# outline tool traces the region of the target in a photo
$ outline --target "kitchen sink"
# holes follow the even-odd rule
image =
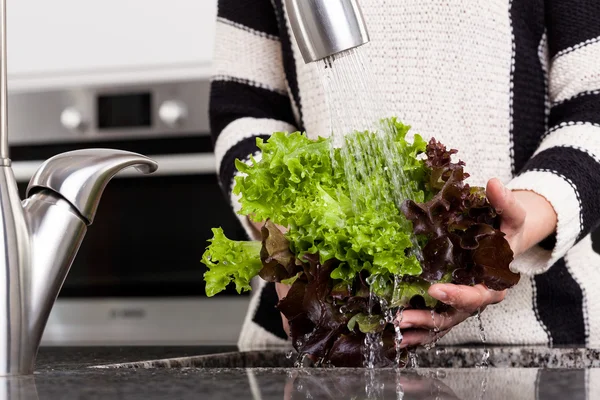
[[[100,372],[118,371],[128,377],[139,375],[141,379],[149,379],[154,382],[164,374],[180,379],[187,385],[197,385],[201,387],[202,398],[212,399],[233,398],[260,400],[333,399],[353,400],[357,399],[380,400],[388,399],[403,400],[423,399],[450,400],[528,400],[555,399],[592,400],[600,398],[600,349],[529,347],[489,347],[488,369],[480,367],[485,348],[481,346],[467,347],[440,347],[429,350],[421,349],[417,351],[417,368],[396,369],[392,368],[373,369],[359,368],[295,368],[296,354],[287,349],[275,349],[239,352],[223,352],[215,354],[90,366]]]
[[[99,365],[91,368],[209,368],[292,368],[297,358],[295,353],[287,349],[239,352],[232,352],[177,358],[160,359],[135,362]],[[600,368],[600,349],[565,348],[529,347],[488,347],[489,356],[488,363],[489,367],[505,368],[581,369]],[[484,356],[485,348],[480,346],[472,347],[440,347],[429,350],[421,349],[416,352],[416,365],[420,368],[473,368],[480,365]]]

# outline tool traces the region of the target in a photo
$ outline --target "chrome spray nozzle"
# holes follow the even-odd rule
[[[369,42],[369,37],[364,18],[357,0],[286,0],[286,6],[293,33],[301,51],[305,63],[313,62],[327,57],[365,44]]]

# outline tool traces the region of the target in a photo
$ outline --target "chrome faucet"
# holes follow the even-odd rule
[[[292,30],[304,60],[307,64],[365,44],[369,42],[369,37],[364,18],[357,0],[285,0],[286,8]]]
[[[0,350],[0,376],[28,375],[33,373],[37,352],[45,326],[51,310],[87,230],[87,226],[92,224],[102,194],[109,181],[122,169],[133,166],[143,173],[153,173],[158,167],[155,161],[139,154],[112,149],[93,149],[79,150],[61,154],[47,160],[32,177],[27,189],[27,198],[21,202],[12,169],[8,146],[6,8],[6,0],[0,0],[0,45],[1,49],[0,72],[0,243]]]

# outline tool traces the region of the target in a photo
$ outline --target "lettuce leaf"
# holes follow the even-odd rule
[[[429,169],[429,186],[439,191],[426,203],[417,203],[408,199],[402,206],[402,210],[406,217],[413,222],[414,233],[428,237],[427,243],[423,249],[423,271],[420,277],[430,283],[439,282],[447,273],[453,276],[453,283],[470,285],[483,284],[494,290],[503,290],[511,287],[518,283],[520,276],[510,270],[509,266],[513,259],[513,253],[502,232],[498,229],[500,218],[487,199],[483,188],[472,188],[464,182],[469,175],[464,172],[464,163],[460,161],[453,164],[451,157],[457,150],[450,150],[432,138],[426,149],[427,157],[426,165]]]
[[[208,270],[204,275],[204,279],[206,283],[206,293],[209,298],[224,290],[232,281],[234,282],[238,293],[251,290],[250,280],[256,276],[263,267],[260,257],[260,253],[262,246],[260,242],[247,241],[232,241],[225,236],[222,228],[212,228],[213,238],[208,241],[212,244],[205,250],[201,261],[207,266]]]
[[[378,366],[391,366],[396,355],[393,323],[382,323],[385,307],[395,310],[400,307],[443,309],[444,305],[427,294],[430,285],[439,281],[470,285],[484,282],[490,289],[503,290],[516,284],[520,277],[508,269],[514,255],[499,228],[499,217],[486,198],[484,188],[469,187],[463,162],[451,162],[456,150],[448,150],[433,138],[428,144],[417,134],[411,143],[405,140],[410,128],[393,118],[381,121],[392,131],[391,140],[382,141],[378,133],[357,131],[345,137],[347,148],[362,149],[368,160],[350,158],[339,149],[332,149],[330,139],[311,140],[305,134],[276,132],[266,141],[256,140],[263,156],[260,161],[253,159],[247,164],[236,160],[236,166],[241,173],[236,179],[233,191],[240,196],[241,215],[252,215],[255,221],[267,221],[261,229],[262,241],[236,242],[227,239],[221,229],[213,229],[214,236],[202,259],[209,269],[205,275],[207,295],[212,296],[234,281],[238,292],[250,289],[249,280],[258,275],[266,281],[291,285],[288,295],[278,303],[277,308],[289,321],[293,344],[299,352],[338,366],[361,366],[365,335],[377,332],[383,336],[384,348]],[[422,249],[422,262],[413,254],[415,239]],[[391,178],[401,170],[408,178],[400,182]],[[288,227],[284,235],[276,225]],[[362,162],[369,164],[368,174]],[[403,201],[398,203],[398,191]]]
[[[367,269],[374,274],[386,274],[419,275],[422,269],[415,257],[407,255],[407,251],[411,246],[411,225],[393,202],[381,203],[377,197],[378,193],[366,193],[361,199],[359,214],[353,206],[346,176],[342,168],[334,168],[334,164],[341,165],[342,161],[340,149],[335,149],[332,157],[330,139],[311,140],[305,134],[276,132],[266,141],[257,138],[257,145],[262,153],[261,162],[254,160],[247,164],[237,161],[237,167],[242,174],[236,178],[234,193],[241,196],[241,215],[252,215],[256,221],[272,220],[275,224],[290,228],[286,236],[289,241],[291,250],[297,257],[305,253],[318,254],[322,263],[333,258],[342,262],[332,273],[332,278],[351,282],[361,270]],[[416,157],[425,151],[426,142],[416,134],[413,143],[407,142],[405,137],[410,128],[392,118],[394,144],[404,157],[394,161],[397,168],[402,168],[410,178],[406,183],[406,190],[416,191],[418,199],[424,199],[426,166]],[[392,192],[394,188],[385,173],[370,175],[371,182],[361,182],[376,187],[382,192]],[[378,140],[372,132],[356,132],[348,136],[348,141],[362,142]],[[382,150],[371,155],[376,165],[387,165],[386,155]]]
[[[382,319],[380,315],[370,315],[363,313],[357,313],[350,319],[347,325],[349,331],[353,331],[357,325],[361,333],[377,332],[382,331],[385,325],[381,323]]]

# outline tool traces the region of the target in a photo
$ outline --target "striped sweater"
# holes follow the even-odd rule
[[[489,342],[499,344],[531,344],[600,346],[600,255],[594,252],[591,233],[600,221],[600,166],[600,0],[502,0],[437,2],[432,0],[360,1],[372,41],[362,47],[373,71],[383,79],[380,96],[387,108],[381,116],[396,115],[427,139],[433,136],[451,148],[457,148],[471,175],[470,184],[483,186],[491,177],[498,177],[512,189],[529,189],[545,197],[558,213],[557,233],[515,260],[512,267],[523,274],[520,284],[510,290],[504,302],[489,307],[482,315]],[[304,63],[291,32],[283,0],[219,0],[217,29],[210,108],[211,127],[220,183],[234,211],[239,209],[238,200],[231,195],[236,159],[246,160],[257,152],[256,137],[267,138],[274,131],[306,131],[310,137],[324,136],[331,130],[318,65]],[[257,280],[239,343],[242,349],[287,344],[276,305],[277,297],[274,286]],[[459,344],[479,341],[478,324],[469,318],[443,338],[441,344]],[[250,235],[246,217],[238,216]]]

